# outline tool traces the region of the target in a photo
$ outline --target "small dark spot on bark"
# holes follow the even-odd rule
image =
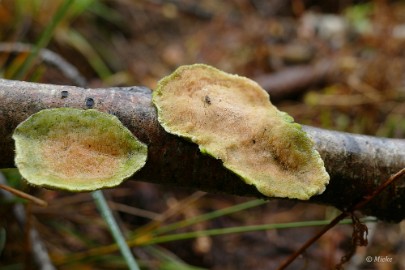
[[[256,142],[255,138],[254,140],[253,138],[252,143],[255,144]]]
[[[64,90],[65,91],[61,91],[61,98],[63,99],[68,97],[69,93],[68,91]]]
[[[95,103],[93,98],[89,97],[85,99],[87,100],[85,101],[86,107],[90,109],[93,108],[93,107]]]

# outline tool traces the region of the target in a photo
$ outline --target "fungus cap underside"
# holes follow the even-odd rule
[[[248,184],[254,185],[261,193],[269,197],[285,197],[305,200],[314,195],[322,193],[330,179],[325,169],[323,161],[310,140],[299,124],[293,122],[293,118],[286,113],[280,111],[271,104],[268,94],[255,82],[244,77],[229,74],[209,66],[201,64],[179,67],[174,73],[162,79],[153,94],[153,101],[158,111],[158,120],[167,132],[186,138],[199,145],[200,151],[221,160],[224,166],[238,175]]]
[[[31,184],[44,187],[74,191],[87,191],[116,186],[145,165],[147,154],[147,147],[139,141],[133,135],[115,116],[95,110],[83,110],[70,108],[45,109],[31,116],[26,120],[18,125],[14,132],[13,137],[16,147],[15,163],[23,177]]]

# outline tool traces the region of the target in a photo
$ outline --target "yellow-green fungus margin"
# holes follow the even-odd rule
[[[145,165],[147,154],[147,146],[138,140],[115,116],[92,109],[84,110],[69,108],[58,108],[41,110],[18,125],[14,132],[13,137],[15,141],[16,151],[15,163],[23,177],[32,185],[77,192],[82,191],[88,191],[117,186]]]
[[[279,111],[270,101],[268,93],[255,82],[247,78],[226,73],[215,68],[201,64],[180,67],[173,73],[159,81],[157,88],[153,93],[153,100],[158,112],[158,120],[167,132],[186,138],[199,145],[200,151],[222,161],[224,166],[238,175],[248,184],[254,185],[261,193],[269,197],[285,197],[306,200],[312,196],[323,192],[329,181],[329,177],[319,153],[315,149],[313,143],[299,125],[286,113]]]

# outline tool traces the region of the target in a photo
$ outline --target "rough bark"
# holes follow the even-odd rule
[[[93,108],[116,115],[139,139],[148,145],[148,160],[146,166],[133,176],[133,179],[169,185],[175,187],[185,187],[217,193],[224,193],[242,196],[264,197],[254,187],[246,184],[235,175],[223,167],[220,161],[201,154],[196,145],[165,132],[157,121],[156,111],[151,101],[151,91],[143,87],[112,88],[100,89],[87,89],[70,86],[57,86],[4,80],[0,80],[0,168],[14,167],[14,145],[11,136],[16,126],[32,114],[46,108],[69,107],[86,109]],[[313,140],[325,163],[327,170],[331,176],[331,181],[323,195],[313,197],[309,202],[328,204],[344,210],[372,191],[391,174],[405,167],[405,140],[395,139],[386,139],[324,130],[311,127],[303,127]],[[384,220],[399,221],[405,218],[405,181],[404,177],[367,205],[363,212]]]

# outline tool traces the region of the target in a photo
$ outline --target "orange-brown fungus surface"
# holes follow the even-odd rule
[[[104,142],[112,140],[108,138],[102,138],[92,137],[92,134],[71,134],[71,133],[60,139],[56,139],[44,141],[41,149],[43,157],[46,162],[49,171],[62,178],[71,179],[85,179],[89,181],[100,178],[113,176],[115,171],[119,169],[119,165],[125,156],[120,154],[119,144],[105,145]]]
[[[158,110],[159,121],[167,132],[189,139],[198,144],[201,151],[223,161],[224,166],[237,174],[248,184],[252,184],[263,194],[270,197],[286,197],[306,200],[312,196],[323,192],[329,178],[319,154],[313,147],[313,143],[307,136],[299,124],[295,123],[291,117],[271,104],[268,94],[255,81],[236,75],[231,75],[209,66],[200,64],[179,67],[174,73],[160,81],[153,95],[153,101]]]

